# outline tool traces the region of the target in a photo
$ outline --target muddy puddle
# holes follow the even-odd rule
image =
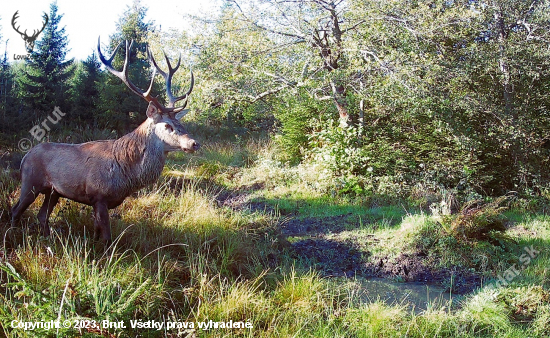
[[[375,257],[368,249],[370,245],[375,246],[378,240],[374,234],[367,234],[360,238],[339,238],[333,235],[349,230],[362,228],[361,218],[351,213],[321,217],[289,217],[279,224],[285,248],[289,249],[291,257],[300,260],[302,264],[319,272],[322,277],[334,278],[345,283],[353,281],[357,286],[356,290],[362,302],[366,304],[380,300],[389,305],[402,305],[418,314],[429,309],[458,309],[463,298],[481,285],[481,276],[465,269],[436,269],[429,265],[424,254],[420,253],[401,254],[394,257]],[[270,206],[261,201],[253,201],[247,191],[259,190],[264,186],[243,187],[240,191],[224,191],[217,196],[218,205],[227,206],[235,210],[269,210]],[[374,220],[384,220],[384,215],[380,212],[372,215]],[[399,220],[390,220],[389,224],[397,224]]]
[[[438,309],[442,307],[454,310],[458,308],[461,300],[464,296],[453,294],[441,287],[433,285],[428,285],[420,283],[402,283],[396,282],[383,278],[357,278],[358,288],[358,292],[364,302],[368,304],[378,300],[383,301],[389,305],[403,305],[418,314],[430,308]]]

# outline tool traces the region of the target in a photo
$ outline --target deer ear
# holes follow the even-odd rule
[[[147,117],[151,118],[156,121],[160,119],[161,115],[160,111],[159,110],[154,104],[153,102],[150,102],[146,111]]]
[[[189,109],[184,109],[186,110],[183,110],[177,113],[176,114],[175,116],[176,120],[179,120],[185,116],[189,111]]]

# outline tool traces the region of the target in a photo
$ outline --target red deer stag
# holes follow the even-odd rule
[[[190,153],[198,150],[199,144],[189,136],[186,130],[179,121],[186,113],[185,106],[195,83],[192,71],[190,88],[183,96],[173,97],[171,86],[172,77],[180,66],[181,55],[174,69],[165,53],[168,69],[168,73],[161,70],[148,48],[148,59],[154,67],[151,82],[147,91],[143,92],[128,79],[128,71],[129,57],[133,42],[128,46],[127,40],[125,60],[122,71],[115,70],[111,64],[120,46],[120,43],[107,61],[101,52],[99,38],[98,49],[100,60],[110,72],[121,79],[131,91],[149,102],[146,113],[147,119],[132,132],[118,139],[87,142],[82,144],[42,143],[33,148],[23,159],[21,165],[21,174],[22,182],[20,199],[12,210],[12,224],[17,223],[23,213],[40,193],[46,196],[38,215],[43,235],[48,236],[50,232],[47,219],[61,196],[93,207],[94,231],[96,240],[100,238],[107,243],[111,241],[111,233],[108,210],[119,206],[127,196],[147,185],[154,183],[161,174],[168,152],[180,150]],[[165,108],[151,93],[156,70],[165,78],[168,104]],[[175,107],[175,103],[185,98],[185,103],[180,107]]]

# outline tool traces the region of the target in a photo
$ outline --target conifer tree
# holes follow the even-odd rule
[[[116,69],[122,69],[125,56],[125,41],[134,41],[129,58],[129,79],[139,87],[146,90],[152,77],[146,51],[146,44],[148,33],[154,29],[154,23],[145,21],[147,10],[139,0],[135,0],[126,10],[119,19],[116,32],[110,36],[109,49],[102,47],[102,52],[106,57],[110,57],[119,43],[123,42],[113,62]],[[117,78],[113,76],[107,76],[102,92],[102,98],[101,102],[102,114],[101,121],[105,122],[105,126],[116,130],[122,134],[134,128],[144,120],[147,105],[145,101],[139,98],[133,93]],[[155,86],[155,93],[159,92]]]
[[[81,124],[87,124],[88,126],[97,125],[100,109],[99,105],[101,93],[100,86],[104,75],[101,70],[101,64],[95,52],[84,61],[80,62],[76,68],[71,91],[71,100],[72,106],[70,116],[70,121],[75,121]]]
[[[57,3],[55,2],[50,5],[49,21],[27,62],[26,72],[19,77],[21,90],[19,95],[27,108],[27,114],[32,114],[34,119],[44,119],[57,105],[63,111],[67,111],[69,107],[68,94],[70,84],[69,82],[73,69],[73,59],[65,60],[67,52],[68,39],[65,32],[65,28],[59,25],[63,15],[58,13]]]
[[[15,103],[13,96],[14,91],[13,87],[14,76],[12,68],[9,62],[7,49],[8,41],[5,41],[4,45],[5,47],[3,55],[0,61],[0,131],[4,132],[14,130],[17,124],[15,120],[17,111],[14,109]],[[0,42],[2,37],[0,34]]]

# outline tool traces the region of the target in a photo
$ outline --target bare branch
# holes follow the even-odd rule
[[[333,100],[333,96],[329,95],[326,95],[321,97],[317,96],[317,91],[315,91],[314,94],[314,98],[319,101],[324,101]]]
[[[362,24],[366,22],[366,20],[362,19],[364,20],[361,20],[350,27],[347,28],[343,30],[342,31],[343,34],[347,32],[355,29]]]
[[[245,15],[239,4],[238,4],[236,0],[228,0],[232,3],[234,3],[236,7],[237,7],[241,14],[245,19],[247,21],[253,25],[258,28],[269,32],[275,34],[289,37],[293,37],[298,39],[305,40],[305,37],[303,36],[298,35],[284,32],[277,31],[263,26],[259,24]]]
[[[265,97],[279,92],[283,90],[284,89],[289,87],[290,86],[286,84],[282,85],[282,86],[268,90],[257,95],[256,96],[248,95],[246,97],[240,98],[236,98],[237,100],[242,101],[246,101],[250,103],[253,103]]]
[[[243,65],[244,67],[249,69],[255,73],[259,73],[264,74],[268,76],[276,79],[276,80],[285,84],[288,86],[294,87],[295,86],[298,84],[296,81],[291,81],[279,75],[275,74],[265,71],[259,71],[248,65]]]
[[[409,23],[407,20],[387,15],[380,18],[378,19],[393,21],[399,22],[404,24],[405,25],[401,26],[411,33],[416,36],[418,35],[418,32],[413,29],[409,27]]]

